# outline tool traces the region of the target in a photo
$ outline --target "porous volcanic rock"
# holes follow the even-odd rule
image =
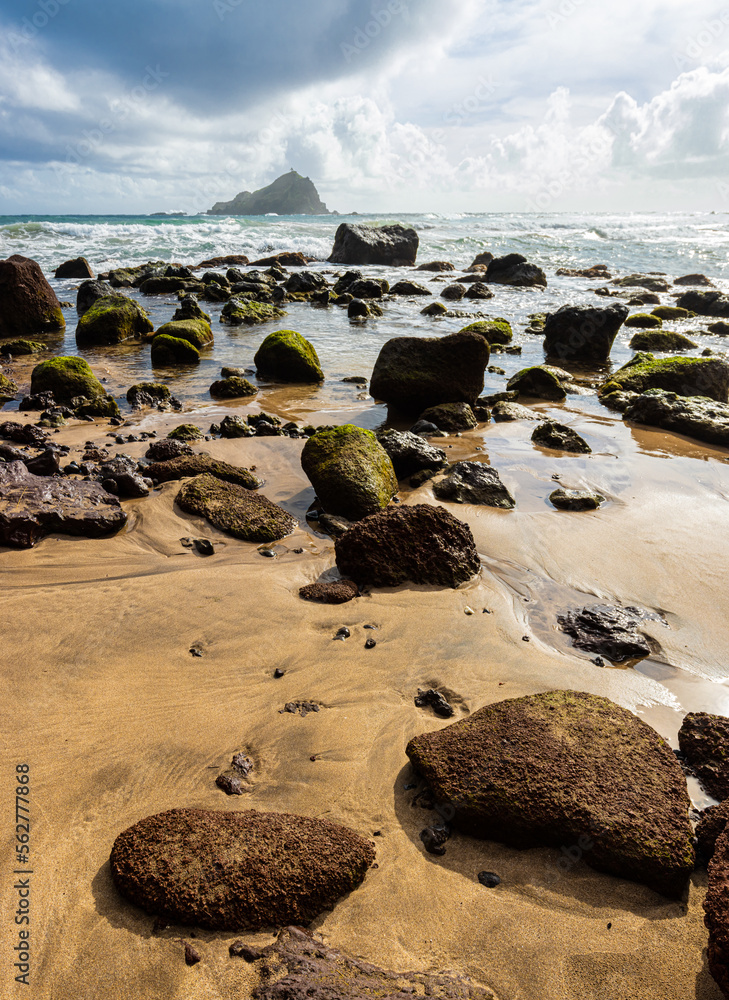
[[[720,801],[729,798],[729,718],[723,716],[702,712],[686,714],[678,735],[680,749],[708,792]]]
[[[23,462],[0,463],[0,545],[18,548],[30,548],[46,535],[58,532],[95,538],[110,534],[122,528],[127,520],[127,514],[120,506],[118,499],[107,492],[97,483],[45,476],[32,475]]]
[[[415,264],[419,243],[419,237],[415,229],[398,224],[383,226],[371,226],[347,223],[342,223],[337,229],[331,254],[327,261],[331,263],[349,265],[372,265],[411,266]]]
[[[299,591],[299,596],[303,599],[319,603],[336,605],[346,603],[358,597],[360,593],[357,584],[350,580],[342,579],[329,582],[317,582],[303,586]]]
[[[154,462],[164,462],[182,455],[188,455],[192,454],[192,448],[181,440],[176,440],[164,439],[151,442],[145,454],[146,457]]]
[[[253,810],[230,812],[195,809],[175,809],[145,818],[118,835],[111,851],[111,873],[118,891],[140,907],[167,920],[214,930],[251,930],[291,923],[307,924],[323,911],[332,908],[339,898],[359,886],[375,857],[371,843],[346,827],[323,820],[283,813],[266,813]]]
[[[245,541],[262,543],[279,540],[292,532],[297,523],[294,517],[264,496],[237,484],[224,481],[210,474],[202,474],[184,484],[178,493],[176,500],[181,509],[189,513],[204,517],[215,527]]]
[[[544,349],[548,357],[563,360],[574,360],[590,362],[603,362],[608,360],[615,337],[628,316],[629,310],[626,305],[615,303],[603,308],[589,305],[565,305],[553,313],[547,315],[544,330]]]
[[[204,454],[190,454],[179,451],[169,459],[154,462],[146,468],[145,474],[157,482],[161,483],[208,474],[220,480],[238,485],[250,490],[256,490],[262,485],[262,481],[248,469],[232,465]],[[157,445],[177,445],[184,447],[180,442],[158,442]]]
[[[371,515],[354,525],[335,542],[336,562],[340,573],[361,585],[396,586],[406,582],[454,588],[473,577],[480,569],[479,557],[470,528],[441,507],[420,504],[412,506],[390,507],[380,513]]]
[[[645,636],[637,630],[641,620],[639,615],[632,608],[623,608],[606,605],[591,605],[556,618],[564,632],[571,636],[575,647],[586,651],[604,655],[613,662],[622,662],[632,659],[644,658],[650,654],[651,648]]]
[[[416,770],[427,780],[437,803],[451,806],[454,825],[466,833],[520,847],[579,845],[585,862],[595,869],[643,883],[671,898],[682,895],[695,862],[688,812],[690,805],[684,775],[669,745],[642,720],[607,699],[576,691],[554,691],[492,704],[439,731],[426,733],[411,740],[406,751]]]
[[[21,337],[31,337],[35,335],[65,329],[65,321],[58,298],[44,276],[38,262],[17,254],[0,261],[0,338]]]
[[[710,859],[714,853],[717,840],[729,822],[729,799],[726,799],[717,805],[711,806],[704,810],[695,830],[698,843],[697,848],[706,859]]]
[[[445,477],[433,485],[434,495],[441,500],[462,503],[481,504],[506,509],[512,509],[516,506],[514,498],[502,482],[496,469],[481,462],[461,461],[452,466]]]
[[[704,904],[705,916],[705,923],[709,931],[709,940],[707,954],[709,970],[726,997],[729,997],[729,831],[725,828],[716,840],[713,857],[708,866],[709,882]]]

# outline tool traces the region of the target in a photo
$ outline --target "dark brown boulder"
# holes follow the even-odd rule
[[[303,599],[314,602],[334,605],[346,603],[358,597],[360,593],[358,586],[352,581],[343,579],[330,582],[317,582],[301,587],[298,595]]]
[[[372,226],[347,223],[341,223],[336,232],[333,248],[328,261],[332,263],[350,265],[372,265],[411,266],[415,263],[419,242],[419,237],[416,231],[399,223],[385,226]]]
[[[57,267],[54,273],[55,279],[94,279],[94,273],[85,257],[80,257],[66,261]]]
[[[678,735],[680,749],[708,792],[720,801],[729,798],[729,718],[723,716],[701,712],[686,714]]]
[[[495,258],[489,263],[484,280],[488,283],[495,283],[521,287],[547,287],[547,281],[544,271],[536,265],[529,263],[525,257],[517,253],[513,253],[499,258]]]
[[[620,302],[604,307],[585,305],[565,305],[547,316],[544,329],[544,349],[547,357],[561,361],[574,360],[589,362],[604,362],[608,360],[616,335],[630,313],[628,307]]]
[[[33,475],[21,461],[0,464],[0,545],[18,548],[31,548],[44,536],[55,532],[96,538],[113,533],[123,527],[127,520],[127,515],[122,509],[117,498],[111,495],[97,483]]]
[[[725,828],[716,841],[713,857],[708,866],[709,882],[704,904],[705,916],[705,923],[709,931],[709,940],[707,954],[709,970],[726,997],[729,997],[729,831]]]
[[[397,586],[406,582],[454,588],[473,577],[480,570],[480,560],[470,528],[443,508],[421,504],[412,506],[391,507],[377,514],[370,515],[354,525],[335,542],[336,562],[341,574],[363,584],[378,586]]]
[[[176,498],[178,506],[185,512],[205,517],[213,526],[242,540],[261,543],[279,540],[289,534],[295,529],[297,522],[290,514],[267,498],[240,485],[224,481],[209,474],[202,474],[187,482],[181,488]]]
[[[454,271],[455,269],[453,264],[447,261],[434,261],[421,264],[415,269],[420,271],[441,272]]]
[[[256,490],[262,485],[262,481],[246,468],[232,465],[204,454],[186,454],[178,453],[175,457],[150,464],[144,472],[148,477],[160,483],[195,477],[202,474],[209,474],[223,481],[236,484],[250,490]]]
[[[20,255],[15,255],[0,261],[0,338],[25,337],[65,329],[65,322],[59,301],[45,278],[39,265],[34,261]]]
[[[690,805],[685,779],[673,752],[663,739],[638,717],[606,699],[575,691],[556,691],[495,703],[444,729],[411,739],[406,751],[417,771],[427,780],[441,809],[449,807],[454,825],[466,833],[519,847],[576,845],[580,857],[594,869],[644,883],[669,898],[682,895],[695,862],[688,812]]]
[[[706,808],[696,826],[697,848],[705,858],[709,859],[713,856],[717,840],[724,830],[729,822],[729,798],[719,804]]]
[[[111,874],[120,893],[148,912],[171,921],[213,930],[254,930],[291,923],[308,924],[324,910],[331,909],[340,897],[358,887],[376,856],[370,843],[346,827],[323,820],[282,813],[266,813],[253,810],[230,812],[195,809],[175,809],[145,818],[121,833],[116,839],[111,852]]]

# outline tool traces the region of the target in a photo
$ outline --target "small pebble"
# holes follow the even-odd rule
[[[486,871],[483,871],[478,874],[478,881],[486,887],[491,888],[498,886],[501,882],[501,878],[495,873]]]
[[[482,613],[487,614],[492,614],[492,612],[490,609],[484,608],[483,607]]]
[[[371,649],[375,647],[376,645],[376,641],[371,637],[370,637],[366,640],[364,649]]]
[[[262,556],[270,558],[275,558],[276,554],[272,549],[268,548],[259,548],[258,551]]]
[[[250,963],[255,961],[262,956],[260,951],[247,945],[241,940],[237,940],[229,946],[229,954],[233,957],[242,957],[245,961]]]
[[[201,957],[197,950],[185,941],[184,946],[185,961],[188,966],[195,965],[201,961]]]
[[[363,626],[364,629],[371,630],[375,630],[379,627],[371,624],[367,624]]]
[[[278,679],[282,678],[285,674],[284,670],[280,668],[276,668],[273,674],[274,678]]]
[[[522,641],[526,642],[530,642],[530,637],[528,636],[523,636],[522,639]]]
[[[196,538],[194,541],[194,546],[198,553],[204,556],[214,555],[215,551],[213,544],[208,539]]]
[[[596,656],[592,661],[596,666],[600,667],[604,667],[605,663],[604,659],[600,656]]]
[[[351,634],[350,630],[345,626],[339,629],[336,634],[334,638],[336,640],[345,640],[349,638]]]
[[[203,653],[200,649],[195,647],[191,647],[189,651],[193,657],[202,657]]]
[[[474,615],[475,613],[473,609],[467,606],[464,610],[465,615]]]

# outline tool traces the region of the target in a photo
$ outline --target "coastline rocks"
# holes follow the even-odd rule
[[[45,278],[39,265],[33,260],[17,254],[0,261],[0,338],[18,337],[22,338],[44,333],[63,330],[65,323],[59,300]]]
[[[349,520],[359,520],[386,508],[399,485],[389,456],[373,432],[350,425],[343,425],[329,430],[322,430],[308,438],[301,455],[301,464],[324,508],[329,513],[343,516]]]
[[[640,882],[673,899],[682,895],[695,863],[688,812],[690,803],[683,774],[670,748],[658,734],[636,716],[607,699],[576,691],[555,691],[492,704],[439,731],[424,734],[411,740],[405,751],[416,769],[428,782],[437,803],[449,803],[455,812],[452,823],[465,833],[522,847],[579,844],[586,863],[599,871]]]
[[[94,273],[85,257],[81,256],[64,262],[55,269],[54,278],[59,279],[94,279]]]
[[[498,258],[494,258],[488,265],[484,278],[485,282],[502,284],[520,287],[534,287],[547,288],[547,281],[544,271],[537,266],[528,262],[526,258],[519,254],[514,253]]]
[[[370,309],[367,303],[361,299],[352,299],[347,306],[347,312],[349,320],[366,320],[370,315]]]
[[[702,274],[690,274],[676,278],[673,285],[680,286],[704,286],[713,287],[713,283],[709,278]]]
[[[153,365],[170,366],[181,364],[196,364],[200,362],[200,353],[196,347],[186,339],[165,335],[158,332],[152,341],[151,348],[151,360]]]
[[[79,287],[76,300],[76,309],[79,316],[85,314],[98,299],[114,296],[115,292],[111,285],[103,281],[95,280],[85,280]]]
[[[192,450],[189,445],[180,440],[172,439],[164,439],[159,441],[153,441],[145,453],[145,457],[156,462],[165,462],[172,458],[176,458],[181,455],[187,455],[192,454]]]
[[[459,402],[474,403],[483,388],[485,371],[489,358],[489,345],[483,337],[472,333],[457,333],[441,338],[400,337],[391,339],[384,344],[375,363],[370,383],[371,396],[405,412],[418,415],[426,408],[440,403]]]
[[[370,843],[346,827],[323,820],[288,814],[250,810],[229,812],[195,809],[175,809],[145,818],[119,834],[114,843],[110,857],[112,879],[121,894],[146,911],[176,923],[202,927],[209,930],[253,930],[290,923],[308,924],[325,909],[331,909],[341,896],[359,887],[376,855]]]
[[[317,582],[301,587],[298,594],[302,599],[314,602],[335,605],[346,603],[360,596],[359,587],[351,580],[342,579],[330,582]]]
[[[433,424],[441,430],[451,432],[472,429],[476,427],[478,423],[470,405],[464,402],[454,402],[452,403],[442,403],[424,410],[420,415],[419,419]]]
[[[601,280],[609,280],[612,276],[608,269],[607,265],[600,264],[581,269],[567,268],[562,267],[557,269],[556,276],[579,277]]]
[[[1,373],[0,374],[0,404],[13,400],[19,391],[19,388],[16,382]]]
[[[36,353],[41,353],[47,349],[47,345],[39,342],[22,339],[16,339],[0,343],[0,356],[6,357],[9,356],[23,356]]]
[[[561,488],[552,492],[549,497],[550,502],[559,510],[572,511],[578,511],[597,510],[605,499],[601,494],[585,490],[569,490]]]
[[[478,267],[487,267],[494,259],[494,254],[488,251],[484,251],[476,255],[469,266],[468,271]]]
[[[237,484],[224,481],[210,474],[202,474],[184,484],[177,495],[176,501],[179,507],[186,512],[204,517],[215,527],[243,541],[262,543],[280,540],[295,529],[297,522],[289,513],[265,497]]]
[[[659,317],[662,320],[674,320],[691,318],[693,314],[689,310],[676,306],[662,305],[658,305],[651,311],[651,315]]]
[[[729,404],[717,402],[707,397],[695,396],[688,397],[658,389],[651,389],[640,395],[632,394],[623,409],[624,419],[679,433],[712,444],[729,447]],[[609,395],[603,401],[607,404],[612,401]]]
[[[204,454],[191,454],[178,451],[175,455],[167,459],[159,460],[149,465],[144,471],[147,476],[158,483],[163,483],[206,474],[210,475],[222,481],[235,484],[249,490],[256,490],[263,485],[262,481],[248,469],[232,465]],[[155,456],[160,453],[164,454],[168,452],[171,445],[177,445],[181,449],[185,447],[179,442],[157,442],[158,446],[167,445],[164,449],[160,447],[155,448]]]
[[[721,317],[729,318],[729,295],[714,290],[708,291],[698,291],[692,290],[685,293],[678,298],[676,305],[702,316]]]
[[[555,401],[560,401],[566,399],[566,391],[559,378],[546,366],[534,366],[521,370],[511,377],[507,383],[507,390],[516,391],[521,395]]]
[[[686,714],[678,735],[679,747],[706,790],[711,795],[721,801],[729,798],[729,718],[702,712]]]
[[[480,560],[470,528],[441,507],[420,504],[413,506],[391,507],[377,514],[371,515],[353,526],[335,542],[336,563],[340,573],[361,585],[366,584],[381,587],[394,587],[406,582],[454,588],[472,578],[480,569]]]
[[[118,500],[96,483],[33,475],[22,462],[0,463],[0,545],[18,548],[30,548],[46,535],[58,532],[95,538],[110,534],[122,528],[127,520],[127,515],[121,508]]]
[[[192,319],[202,320],[210,325],[211,319],[210,315],[202,310],[197,300],[194,295],[188,294],[181,299],[180,303],[173,316],[173,321]]]
[[[697,848],[706,860],[713,856],[717,840],[724,830],[729,822],[729,799],[725,799],[720,804],[708,807],[703,812],[701,818],[697,824],[695,830],[697,841]]]
[[[258,390],[252,383],[243,377],[231,376],[214,382],[210,387],[209,391],[211,396],[215,398],[228,399],[253,396],[257,394]]]
[[[591,453],[591,448],[584,439],[568,426],[552,420],[547,420],[534,429],[530,439],[535,443],[543,447],[574,453]]]
[[[237,297],[233,297],[226,302],[221,312],[220,323],[231,325],[254,325],[278,319],[285,315],[285,311],[269,303],[252,301]]]
[[[440,272],[454,271],[455,269],[454,265],[447,261],[434,261],[430,262],[427,262],[417,266],[415,270],[419,271]]]
[[[431,296],[432,292],[424,286],[413,281],[407,280],[401,280],[393,285],[390,289],[390,293],[396,295],[423,296]]]
[[[708,888],[704,902],[705,924],[709,931],[709,940],[707,955],[709,970],[725,996],[729,997],[729,831],[725,828],[716,840],[714,854],[708,868],[709,879]]]
[[[421,315],[438,318],[441,318],[448,314],[448,308],[444,303],[437,301],[431,303],[421,310]]]
[[[573,639],[573,645],[579,649],[605,656],[614,663],[621,663],[629,660],[643,658],[650,655],[651,647],[645,636],[636,630],[641,620],[639,615],[633,609],[602,605],[591,605],[556,618],[563,631]]]
[[[677,332],[658,330],[634,334],[628,345],[634,350],[640,351],[677,352],[684,350],[692,350],[697,349],[699,345],[684,335]]]
[[[522,420],[540,420],[541,416],[531,409],[516,402],[505,400],[500,400],[494,404],[492,411],[491,410],[494,421],[499,422]]]
[[[162,383],[148,382],[134,384],[127,390],[126,397],[133,409],[140,409],[144,406],[152,406],[160,404],[167,404],[171,402],[172,398],[171,392],[168,386]]]
[[[463,328],[459,333],[475,333],[481,335],[488,341],[489,345],[505,345],[510,343],[513,337],[513,333],[510,322],[503,318],[497,318],[492,320],[481,320],[470,324]]]
[[[324,377],[316,351],[311,343],[298,333],[290,330],[279,330],[268,335],[258,349],[254,357],[254,363],[261,374],[281,381],[311,383],[323,381]]]
[[[480,462],[461,461],[455,464],[448,470],[447,475],[433,486],[434,495],[440,500],[446,501],[484,505],[505,509],[513,509],[516,505],[514,498],[501,481],[498,471]]]
[[[465,298],[472,299],[489,299],[494,297],[494,293],[485,285],[480,281],[470,282],[468,289],[465,293]]]
[[[544,349],[548,357],[570,360],[601,362],[608,361],[616,335],[628,316],[628,307],[622,304],[613,304],[604,308],[585,305],[565,305],[553,313],[547,314],[544,326]]]
[[[351,265],[367,265],[414,266],[420,241],[416,231],[399,223],[385,226],[370,226],[347,223],[341,223],[336,232],[333,248],[328,263]]]
[[[387,429],[378,433],[378,440],[389,456],[398,479],[405,479],[422,470],[432,470],[436,471],[447,465],[446,454],[442,449],[432,446],[419,435],[409,431],[403,432],[391,429]]]
[[[145,310],[135,301],[122,295],[114,295],[106,297],[97,298],[83,313],[79,319],[75,334],[77,346],[104,345],[116,344],[134,338],[140,338],[151,332],[154,328]]]
[[[442,290],[441,295],[442,298],[448,301],[458,301],[463,298],[467,290],[465,286],[459,283],[455,283],[447,286]]]
[[[720,402],[727,402],[729,390],[729,363],[723,360],[709,357],[691,358],[681,356],[665,359],[656,359],[651,353],[639,353],[600,386],[598,393],[601,397],[616,391],[629,391],[643,393],[650,389],[663,389],[684,396],[707,396]]]
[[[636,313],[629,316],[625,321],[624,325],[628,328],[651,329],[660,329],[662,326],[662,320],[658,315],[643,313]]]
[[[68,404],[77,397],[84,397],[88,399],[105,395],[105,389],[93,373],[87,362],[81,358],[58,356],[42,362],[33,369],[31,376],[31,395],[52,391],[56,403]]]
[[[199,319],[171,320],[158,328],[154,335],[153,344],[157,337],[167,337],[174,339],[186,341],[197,349],[198,351],[213,344],[213,334],[210,326],[205,320]]]
[[[666,280],[660,276],[636,274],[632,274],[622,278],[612,279],[612,284],[619,287],[628,288],[636,287],[645,289],[651,292],[667,292],[670,286]]]

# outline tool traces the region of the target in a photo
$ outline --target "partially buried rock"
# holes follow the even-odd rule
[[[575,647],[590,652],[605,656],[613,662],[619,663],[635,659],[641,659],[651,654],[651,647],[646,637],[637,630],[642,618],[633,608],[623,608],[605,605],[591,605],[576,611],[570,611],[562,616],[558,616],[557,620],[564,632],[571,636]]]
[[[562,360],[575,360],[589,362],[603,362],[608,360],[615,337],[628,316],[628,307],[622,304],[613,304],[603,308],[586,305],[566,305],[547,315],[544,328],[544,349],[548,356]]]
[[[420,415],[420,419],[434,424],[441,430],[452,432],[471,429],[476,427],[478,423],[470,405],[464,402],[454,402],[452,403],[442,403],[424,410]]]
[[[324,377],[317,354],[312,344],[297,332],[289,330],[280,330],[268,335],[259,348],[254,357],[254,363],[261,374],[281,381],[311,383],[322,381]]]
[[[251,382],[244,378],[234,376],[216,381],[210,387],[210,395],[215,398],[230,399],[244,397],[249,397],[257,394],[258,390]]]
[[[534,366],[519,371],[507,381],[507,389],[523,395],[555,401],[560,401],[566,398],[566,391],[561,381],[553,371],[547,366]]]
[[[166,460],[157,461],[147,467],[145,471],[147,476],[159,483],[163,483],[206,474],[213,476],[222,481],[235,484],[250,490],[258,490],[263,482],[248,469],[232,465],[204,454],[181,453]],[[158,447],[166,443],[160,441]]]
[[[579,845],[585,862],[597,870],[641,882],[671,898],[679,897],[684,891],[695,862],[688,812],[690,805],[684,777],[672,751],[665,741],[638,717],[606,699],[575,691],[556,691],[495,703],[440,731],[423,734],[410,741],[406,751],[416,770],[428,781],[437,803],[448,803],[455,812],[452,823],[465,833],[519,847]]]
[[[447,465],[447,459],[444,451],[427,443],[420,435],[408,431],[404,432],[391,429],[387,429],[378,433],[378,440],[391,459],[397,479],[405,479],[422,470],[438,470]]]
[[[205,517],[213,526],[242,540],[261,543],[279,540],[292,532],[296,526],[296,520],[287,512],[267,498],[236,484],[223,481],[209,474],[203,474],[182,485],[177,497],[177,502],[181,509],[189,513]]]
[[[359,887],[375,857],[372,845],[350,829],[327,821],[282,813],[232,812],[192,809],[174,809],[142,820],[118,835],[111,851],[111,873],[119,893],[147,911],[174,922],[214,930],[253,930],[290,923],[308,924],[324,910],[331,909],[341,896]]]
[[[174,441],[189,441],[202,439],[204,435],[201,429],[195,425],[189,424],[180,424],[174,428],[168,433],[167,438]]]
[[[569,427],[553,420],[547,420],[538,426],[532,433],[531,440],[540,446],[573,453],[591,453],[591,448],[584,439]]]
[[[117,531],[125,525],[127,518],[116,497],[112,496],[97,483],[75,481],[68,479],[33,475],[22,462],[0,463],[0,545],[18,548],[30,548],[43,537],[56,532],[93,538],[105,536]]]
[[[638,333],[631,338],[629,345],[633,350],[667,352],[697,349],[699,345],[682,334],[675,332],[658,330]]]
[[[349,602],[359,596],[359,588],[353,581],[344,579],[328,582],[318,582],[301,587],[298,595],[303,599],[318,603],[337,605]]]
[[[638,423],[655,426],[713,444],[725,447],[729,446],[729,404],[718,402],[707,397],[695,396],[688,397],[657,389],[651,389],[640,395],[631,394],[622,408],[625,419]],[[615,393],[603,398],[606,405],[612,404]]]
[[[442,693],[432,688],[427,689],[419,689],[414,700],[415,707],[431,707],[436,715],[443,718],[451,718],[454,714],[454,710]]]
[[[729,799],[729,718],[702,712],[686,714],[678,735],[680,749],[705,788],[711,795],[720,800]]]
[[[441,507],[421,504],[412,506],[391,507],[381,513],[372,515],[352,526],[335,544],[337,566],[341,574],[363,584],[378,586],[397,586],[406,582],[454,588],[473,577],[480,570],[480,560],[470,528]]]
[[[713,857],[708,867],[709,879],[708,890],[704,901],[705,923],[709,931],[709,941],[707,953],[709,970],[726,997],[729,997],[729,832],[726,828],[717,838]]]
[[[0,261],[0,301],[2,305],[0,312],[0,338],[29,336],[65,329],[65,320],[56,294],[46,280],[38,263],[20,255],[15,255]]]
[[[549,497],[550,502],[558,509],[569,511],[579,511],[596,510],[605,499],[602,495],[586,490],[569,490],[561,488],[552,492]]]
[[[434,495],[440,500],[485,505],[506,509],[514,509],[515,499],[501,481],[497,470],[483,463],[463,461],[452,466],[445,477],[433,486]]]

